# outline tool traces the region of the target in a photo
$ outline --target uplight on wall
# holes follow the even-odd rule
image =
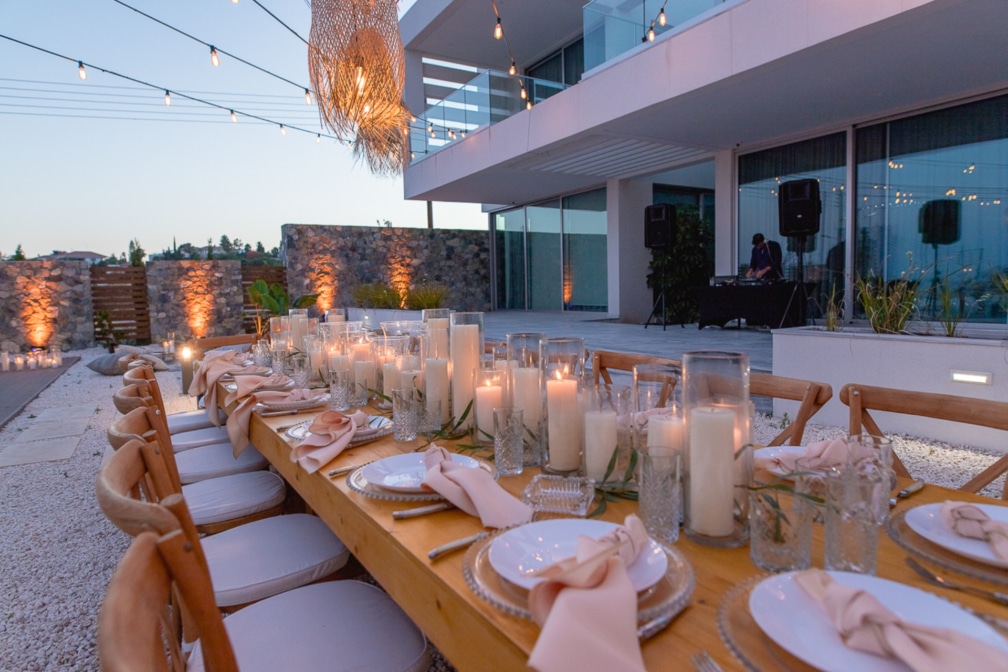
[[[951,379],[953,382],[987,385],[992,385],[992,374],[988,372],[976,372],[957,370],[951,370]]]

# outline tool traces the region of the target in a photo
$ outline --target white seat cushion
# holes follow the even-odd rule
[[[236,519],[270,509],[284,502],[286,488],[283,479],[277,474],[263,470],[230,475],[192,483],[182,487],[182,492],[195,524],[200,525]]]
[[[217,477],[265,469],[269,463],[251,444],[235,459],[231,443],[220,443],[195,448],[175,454],[181,484],[186,484]]]
[[[205,410],[195,410],[169,414],[167,417],[167,423],[170,434],[195,430],[214,426]],[[227,416],[221,412],[221,423],[223,426]]]
[[[172,448],[175,453],[189,450],[198,447],[212,444],[230,442],[226,427],[222,425],[219,427],[212,426],[178,433],[171,435]]]
[[[222,607],[248,603],[311,583],[331,574],[344,566],[349,558],[349,550],[316,515],[304,514],[292,514],[271,517],[245,524],[205,538],[201,541],[207,561],[217,604]]]
[[[374,586],[353,580],[345,580],[306,586],[268,599],[245,608],[225,618],[224,622],[239,668],[244,672],[287,670],[339,672],[424,672],[430,667],[430,654],[424,635],[386,594]],[[204,670],[200,646],[198,642],[186,668],[191,672]]]

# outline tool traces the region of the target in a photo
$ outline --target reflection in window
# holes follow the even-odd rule
[[[1005,299],[993,284],[992,275],[1008,269],[1008,95],[859,129],[857,134],[856,249],[855,271],[860,278],[872,274],[890,281],[906,274],[919,279],[920,318],[939,321],[950,312],[965,321],[1005,323]]]
[[[600,189],[563,199],[563,297],[565,310],[592,311],[606,311],[608,298],[607,277],[607,235],[606,190]]]

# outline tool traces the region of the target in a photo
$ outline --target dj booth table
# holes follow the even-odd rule
[[[722,327],[730,321],[745,319],[748,326],[762,325],[774,328],[799,326],[801,319],[801,302],[804,298],[797,282],[759,282],[739,284],[727,284],[697,287],[699,310],[699,329],[712,324]],[[815,283],[805,283],[806,296],[811,296]]]

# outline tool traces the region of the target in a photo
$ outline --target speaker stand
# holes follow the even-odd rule
[[[660,308],[661,312],[661,321],[664,332],[667,324],[666,315],[665,282],[665,264],[662,262],[661,271],[659,278],[659,295],[654,303],[653,308],[644,326],[645,330],[649,326]]]
[[[805,244],[806,238],[803,234],[802,236],[796,236],[795,246],[797,257],[797,271],[798,281],[792,291],[788,302],[779,324],[777,328],[782,328],[790,312],[791,307],[796,299],[798,300],[798,326],[805,326],[807,317],[806,315],[808,299],[808,294],[804,276],[804,267],[803,258],[805,250]]]

